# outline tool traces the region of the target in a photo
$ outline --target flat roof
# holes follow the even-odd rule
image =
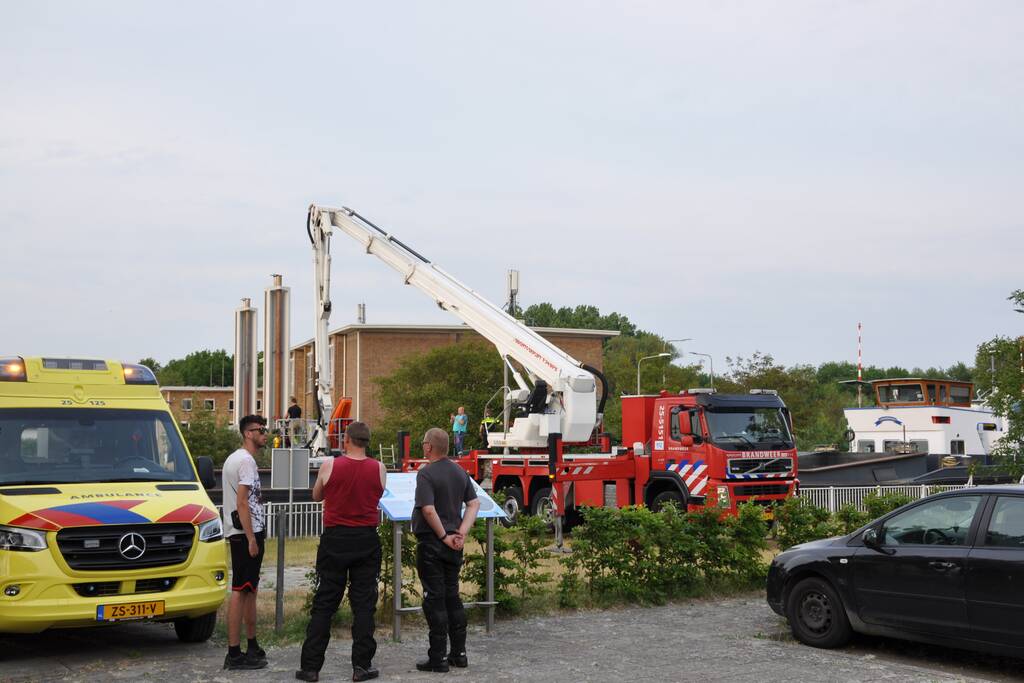
[[[176,391],[189,391],[193,392],[206,391],[234,391],[233,385],[229,385],[227,386],[161,386],[159,390]],[[257,391],[262,393],[262,387],[258,387]]]
[[[381,332],[391,331],[412,333],[419,332],[471,332],[479,334],[476,330],[466,324],[449,325],[401,324],[385,325],[350,324],[328,332],[329,337],[356,331]],[[601,330],[574,328],[562,328],[530,327],[530,329],[541,334],[553,334],[605,339],[620,336],[620,332],[612,330]],[[290,348],[293,351],[312,345],[314,340],[311,338]]]

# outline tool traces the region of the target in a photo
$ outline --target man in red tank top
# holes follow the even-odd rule
[[[353,682],[375,679],[380,673],[371,663],[377,647],[374,637],[378,579],[381,563],[381,550],[377,528],[380,517],[378,505],[386,484],[386,470],[382,463],[367,456],[366,451],[370,438],[370,429],[363,422],[353,422],[346,429],[343,438],[343,456],[324,461],[312,491],[313,501],[323,501],[324,529],[320,539],[316,563],[319,582],[313,602],[305,640],[301,649],[300,669],[294,674],[298,680],[317,681],[330,638],[331,621],[339,606],[347,585],[353,614],[352,637]]]

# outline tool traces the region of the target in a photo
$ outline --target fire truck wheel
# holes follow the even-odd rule
[[[676,509],[682,512],[687,512],[685,507],[682,495],[677,491],[669,490],[658,493],[653,499],[651,505],[652,512],[659,512],[665,505],[670,503],[675,505]]]
[[[815,577],[809,577],[797,583],[789,593],[786,612],[794,637],[805,644],[820,648],[835,648],[843,645],[850,640],[852,632],[842,601],[828,581]]]
[[[521,487],[517,486],[509,486],[500,490],[507,496],[501,506],[509,519],[501,521],[506,526],[512,526],[523,509],[523,492]]]
[[[532,514],[539,517],[549,525],[553,527],[555,511],[553,502],[551,498],[551,490],[548,486],[536,492],[531,503],[531,510]]]

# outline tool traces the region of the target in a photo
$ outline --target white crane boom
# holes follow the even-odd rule
[[[311,205],[309,212],[309,224],[313,234],[324,234],[326,245],[332,226],[341,230],[361,244],[368,254],[376,256],[402,275],[406,284],[414,286],[432,298],[439,307],[452,313],[496,346],[504,360],[513,359],[525,368],[534,382],[532,392],[519,373],[512,369],[519,391],[513,392],[512,399],[526,406],[528,415],[516,418],[511,430],[489,434],[490,447],[546,447],[549,433],[560,433],[565,442],[586,442],[601,419],[597,408],[596,369],[586,367],[540,335],[403,243],[349,208],[328,208]],[[326,319],[322,315],[317,342],[322,331],[326,348]],[[325,291],[319,299],[329,301]]]
[[[328,328],[332,305],[330,298],[330,278],[331,266],[330,245],[331,231],[329,227],[325,230],[320,224],[307,220],[307,232],[312,245],[314,268],[315,301],[314,367],[312,373],[317,412],[316,428],[307,445],[314,457],[329,456],[328,426],[333,412],[332,388],[329,380],[329,347]]]

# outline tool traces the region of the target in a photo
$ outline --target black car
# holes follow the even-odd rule
[[[1024,485],[977,487],[934,495],[905,506],[874,521],[850,535],[798,545],[775,557],[767,577],[767,601],[774,611],[788,618],[794,637],[806,644],[827,649],[847,643],[853,631],[1024,657]]]

